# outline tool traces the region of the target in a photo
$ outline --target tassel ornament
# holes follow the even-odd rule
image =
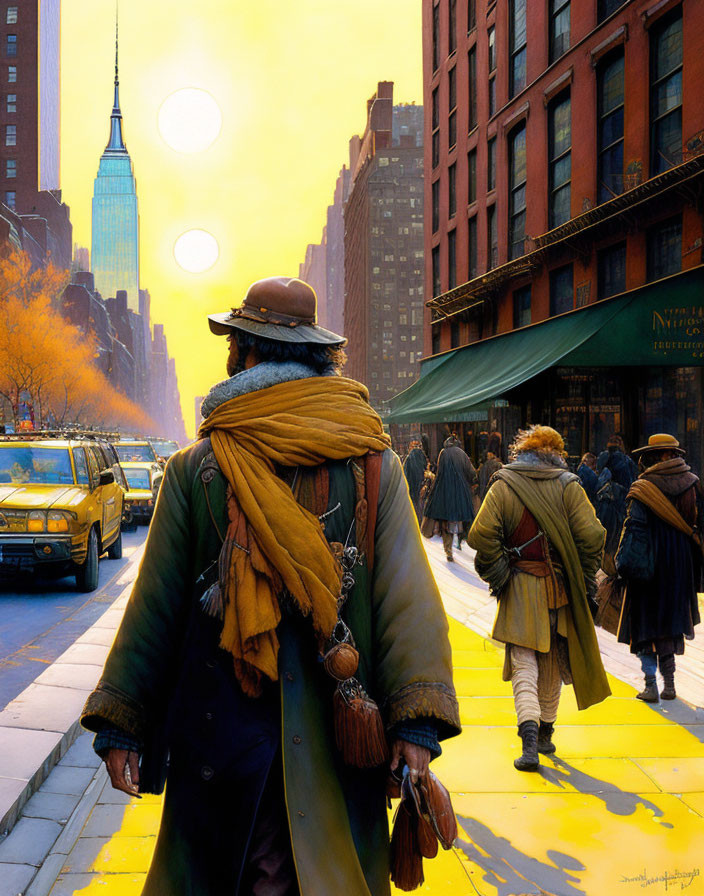
[[[200,603],[203,610],[210,617],[221,620],[224,620],[224,602],[219,582],[214,582],[205,592],[200,599]]]
[[[351,678],[338,683],[334,695],[334,721],[336,744],[346,764],[359,768],[373,768],[384,764],[389,758],[388,746],[382,718],[378,706],[357,679]]]
[[[400,891],[411,891],[416,889],[424,883],[423,860],[418,846],[417,825],[417,816],[409,811],[408,807],[401,803],[396,812],[392,834],[390,852],[390,858],[391,880]]]

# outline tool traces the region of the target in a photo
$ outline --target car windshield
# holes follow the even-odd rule
[[[74,484],[74,480],[68,448],[24,447],[14,445],[0,444],[0,483],[25,484]]]
[[[152,440],[151,444],[159,457],[168,458],[179,449],[178,442],[171,440]]]
[[[118,443],[114,445],[121,462],[152,462],[156,461],[156,456],[151,445],[127,445]]]
[[[149,472],[147,470],[137,469],[125,470],[125,474],[128,484],[131,489],[144,489],[149,490],[151,489]]]

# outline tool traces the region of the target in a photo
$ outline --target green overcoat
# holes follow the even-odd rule
[[[519,524],[524,508],[529,510],[560,556],[565,571],[569,604],[558,611],[558,630],[567,640],[572,678],[578,707],[583,709],[606,698],[610,693],[586,596],[596,590],[595,577],[601,562],[605,533],[576,475],[558,467],[515,462],[498,471],[469,533],[468,542],[477,552],[475,562],[477,572],[490,586],[498,601],[493,637],[500,641],[545,652],[550,649],[550,630],[545,580],[511,567],[507,546],[508,540]],[[510,675],[509,654],[507,650],[506,676]]]
[[[199,856],[189,843],[184,820],[169,803],[169,778],[164,767],[168,741],[166,718],[180,709],[172,705],[194,603],[204,588],[198,578],[217,561],[226,525],[226,484],[206,438],[174,455],[167,464],[140,571],[100,683],[87,702],[81,722],[92,731],[104,726],[122,728],[145,743],[143,783],[158,792],[167,774],[165,808],[155,854],[144,893],[162,896],[219,896],[227,891],[194,883],[200,879]],[[335,747],[332,726],[331,684],[318,660],[312,639],[300,635],[307,621],[286,619],[280,628],[280,739],[286,804],[301,895],[385,896],[390,893],[387,821],[383,770],[361,771],[343,767]],[[388,449],[382,456],[372,570],[363,562],[345,612],[361,656],[359,676],[380,706],[388,729],[412,719],[433,719],[442,739],[460,732],[459,714],[452,681],[448,625],[422,543],[399,459]],[[355,510],[355,478],[348,463],[328,463],[330,516],[325,520],[326,538],[344,542]],[[199,780],[192,799],[201,801],[208,788]],[[227,879],[225,855],[221,878],[210,869],[210,879]],[[233,814],[249,808],[232,805]]]

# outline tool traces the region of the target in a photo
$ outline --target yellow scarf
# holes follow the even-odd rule
[[[255,695],[261,692],[263,675],[272,681],[278,679],[278,640],[275,632],[282,614],[277,595],[285,588],[302,614],[309,615],[321,646],[332,632],[336,622],[341,570],[328,545],[318,518],[297,503],[289,486],[276,474],[275,467],[318,466],[324,462],[362,456],[371,450],[382,451],[390,445],[379,417],[369,404],[367,388],[348,378],[330,376],[294,380],[233,398],[217,407],[200,426],[199,437],[209,434],[216,459],[231,488],[240,514],[230,512],[230,524],[220,563],[220,579],[225,608],[220,645],[234,656],[236,673],[246,694]]]

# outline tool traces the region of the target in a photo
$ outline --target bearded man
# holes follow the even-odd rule
[[[511,680],[523,753],[513,763],[518,770],[537,771],[540,753],[556,752],[552,739],[563,682],[573,684],[579,710],[601,701],[610,693],[598,646],[589,601],[596,591],[596,576],[601,560],[605,534],[577,476],[567,470],[563,438],[554,428],[537,425],[520,432],[510,450],[511,462],[494,474],[493,482],[469,533],[468,543],[476,550],[475,568],[497,598],[498,606],[492,636],[506,645],[503,680]]]
[[[374,896],[390,893],[385,783],[389,770],[407,764],[412,778],[424,775],[441,739],[460,732],[458,709],[452,683],[447,621],[424,552],[402,471],[363,386],[339,375],[345,339],[316,325],[316,293],[298,279],[271,278],[252,284],[240,308],[209,317],[212,332],[230,337],[229,378],[214,387],[203,403],[204,420],[197,443],[175,454],[167,464],[139,575],[99,685],[87,702],[81,722],[97,734],[95,748],[105,758],[113,786],[128,793],[160,792],[168,780],[160,830],[143,893],[149,896],[235,896],[314,896],[337,893]]]
[[[640,475],[627,494],[627,514],[616,558],[617,573],[628,583],[619,625],[618,640],[629,645],[631,652],[639,656],[646,686],[636,697],[653,704],[659,701],[656,674],[658,665],[665,684],[659,698],[670,701],[676,698],[675,676],[676,656],[684,654],[686,641],[694,638],[694,628],[700,621],[698,593],[702,586],[701,512],[698,506],[698,478],[685,461],[685,452],[672,434],[660,433],[649,437],[648,444],[632,452],[639,460]]]

